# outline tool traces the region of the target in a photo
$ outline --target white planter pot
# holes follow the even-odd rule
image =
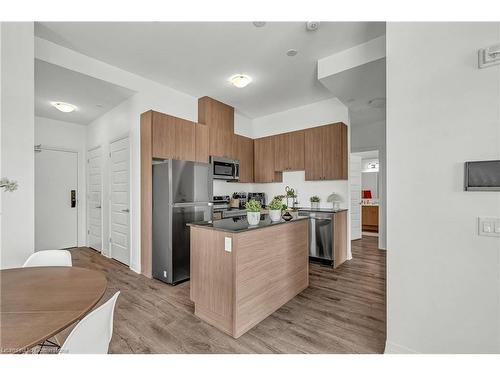
[[[247,220],[249,224],[249,225],[254,226],[259,224],[260,220],[260,212],[247,212]]]
[[[314,209],[318,209],[319,207],[319,202],[311,202],[311,208]]]
[[[281,220],[281,210],[269,210],[269,216],[272,222],[277,222]]]

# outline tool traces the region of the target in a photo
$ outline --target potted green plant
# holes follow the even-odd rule
[[[319,196],[318,196],[315,195],[310,197],[311,207],[313,209],[318,209],[319,207],[320,200]]]
[[[268,206],[269,210],[269,214],[271,221],[276,222],[281,220],[281,213],[283,206],[281,199],[277,197],[275,197],[269,204]]]
[[[247,218],[249,225],[257,225],[259,224],[260,218],[261,204],[255,200],[252,199],[247,202],[246,201],[245,207],[247,211]]]

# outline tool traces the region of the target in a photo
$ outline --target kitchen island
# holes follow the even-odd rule
[[[190,296],[195,305],[195,315],[233,337],[238,338],[290,300],[307,287],[309,282],[308,241],[308,222],[306,217],[297,217],[288,222],[282,221],[273,224],[267,215],[264,215],[258,226],[249,226],[245,218],[230,218],[221,220],[188,224],[191,231],[191,268]]]

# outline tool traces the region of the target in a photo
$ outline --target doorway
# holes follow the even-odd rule
[[[130,173],[129,168],[130,161],[129,138],[127,137],[116,140],[110,144],[110,175],[110,187],[109,185],[110,197],[109,213],[110,221],[110,243],[111,257],[127,265],[130,265],[130,200],[129,177]]]
[[[380,214],[379,210],[380,194],[379,163],[379,154],[378,150],[374,150],[354,153],[351,153],[351,169],[356,169],[351,171],[352,175],[351,186],[351,201],[352,199],[351,212],[351,226],[357,229],[359,224],[361,224],[361,228],[358,239],[364,236],[370,236],[379,237],[379,220]],[[359,216],[355,214],[358,210]],[[355,239],[354,234],[352,239]]]
[[[100,252],[102,251],[102,151],[100,146],[96,147],[96,148],[89,150],[87,154],[88,171],[87,182],[88,180],[87,189],[87,238],[88,246]]]
[[[35,251],[51,249],[61,249],[74,247],[78,246],[78,152],[76,151],[36,146],[35,151]]]

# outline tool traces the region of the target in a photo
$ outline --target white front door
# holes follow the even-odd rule
[[[361,209],[361,166],[362,168],[361,156],[354,155],[350,154],[350,172],[351,208],[351,239],[354,240],[362,238],[361,217],[362,214]]]
[[[77,152],[41,148],[35,152],[35,251],[50,249],[60,249],[78,246],[77,234],[78,230],[78,156]]]
[[[110,144],[110,241],[111,257],[129,266],[130,260],[129,231],[130,227],[129,186],[129,138],[124,138]]]
[[[101,147],[99,147],[88,151],[88,169],[87,200],[88,204],[87,233],[88,246],[98,251],[102,251],[102,172],[101,174],[102,158]]]

